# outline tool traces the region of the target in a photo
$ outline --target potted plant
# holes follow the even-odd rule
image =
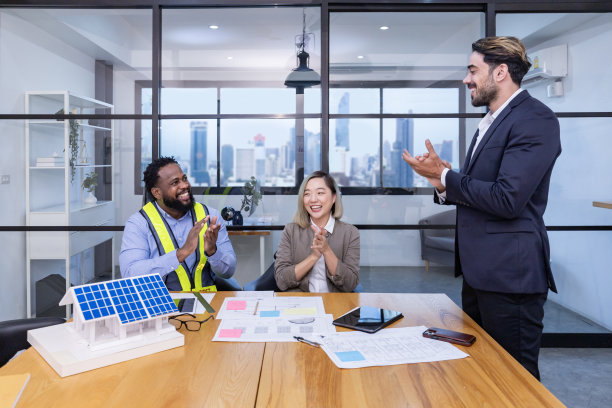
[[[243,225],[243,217],[241,213],[242,209],[243,211],[248,212],[248,216],[252,215],[256,209],[262,198],[262,195],[259,189],[258,183],[256,178],[252,176],[250,180],[245,182],[245,185],[241,189],[243,196],[242,202],[240,210],[234,212],[233,219],[233,225]]]
[[[92,171],[87,174],[82,183],[82,187],[89,193],[85,199],[85,203],[91,205],[95,204],[97,202],[97,198],[92,194],[98,184],[98,176],[96,172]]]

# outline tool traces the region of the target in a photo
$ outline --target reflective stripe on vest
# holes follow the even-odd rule
[[[202,273],[207,262],[207,258],[204,251],[204,235],[208,225],[206,223],[199,234],[198,245],[196,252],[196,266],[193,276],[194,280],[193,285],[188,272],[189,268],[184,260],[175,271],[177,275],[183,291],[201,291],[216,292],[216,287],[211,276],[205,276],[207,283],[212,283],[212,285],[202,286]],[[153,202],[148,202],[140,211],[147,221],[151,231],[157,244],[160,256],[173,251],[178,247],[178,245],[169,227]],[[203,205],[194,202],[195,216],[193,210],[190,213],[194,222],[202,220],[206,217],[206,212]]]

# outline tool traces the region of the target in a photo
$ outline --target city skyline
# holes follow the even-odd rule
[[[223,119],[204,119],[200,120],[161,120],[160,143],[162,155],[174,155],[186,170],[194,185],[217,186],[217,160],[219,160],[219,179],[222,185],[240,185],[251,176],[256,176],[263,186],[295,186],[296,162],[295,127],[296,119]],[[457,159],[458,144],[451,137],[458,134],[458,119],[416,119],[339,118],[330,120],[330,133],[329,168],[339,179],[340,184],[350,186],[380,186],[380,169],[382,161],[384,187],[419,187],[428,185],[427,181],[417,175],[401,160],[401,152],[405,147],[415,154],[422,154],[424,150],[424,140],[429,137],[442,158],[452,163]],[[304,174],[320,169],[321,163],[321,148],[320,119],[304,119]],[[354,88],[340,92],[336,89],[332,99],[337,103],[329,111],[341,114],[352,114],[366,110],[376,90],[368,89],[364,92],[355,92]],[[147,160],[147,145],[143,137],[143,161]],[[410,127],[409,136],[402,137],[402,127]],[[173,102],[179,103],[180,89],[174,93]],[[395,92],[395,98],[406,98],[406,93]],[[221,148],[217,149],[217,135],[219,130]],[[143,102],[143,112],[151,108]],[[143,123],[143,132],[150,131],[150,126],[146,129]],[[353,94],[357,95],[357,102],[353,102]],[[420,95],[429,90],[418,90]],[[381,129],[383,146],[381,155]],[[180,107],[175,105],[174,110],[179,111]]]

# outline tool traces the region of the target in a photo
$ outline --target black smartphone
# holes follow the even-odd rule
[[[434,327],[430,327],[422,333],[424,337],[448,342],[462,345],[467,346],[471,346],[475,342],[476,338],[475,336],[470,334]]]

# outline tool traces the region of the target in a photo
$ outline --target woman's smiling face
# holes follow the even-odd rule
[[[331,209],[336,200],[336,196],[326,184],[323,178],[318,177],[310,179],[305,187],[303,201],[304,206],[315,224],[326,223],[331,213]]]

